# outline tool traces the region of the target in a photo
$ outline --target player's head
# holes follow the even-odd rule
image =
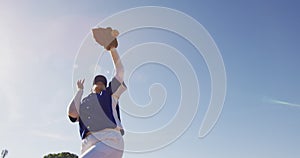
[[[97,77],[96,75],[93,81],[93,90],[97,93],[101,92],[101,91],[106,89],[107,84],[107,80],[105,76],[101,75],[97,75]]]

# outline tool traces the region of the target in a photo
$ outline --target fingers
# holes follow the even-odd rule
[[[85,80],[85,79],[81,80],[79,80],[78,79],[77,84],[81,83],[79,84],[84,84]]]
[[[81,80],[78,80],[77,82],[77,86],[79,89],[83,89],[84,87],[84,85],[83,85],[85,81],[85,79]]]

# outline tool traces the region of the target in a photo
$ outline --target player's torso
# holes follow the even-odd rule
[[[112,100],[111,95],[108,94],[107,91],[103,91],[103,92],[99,94],[93,93],[89,94],[88,96],[83,99],[79,109],[79,113],[82,123],[86,126],[89,131],[97,131],[101,130],[105,128],[115,128],[116,124],[112,114]]]

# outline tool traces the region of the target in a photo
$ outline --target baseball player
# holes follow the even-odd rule
[[[92,30],[95,41],[109,51],[112,57],[116,71],[116,73],[112,80],[108,83],[106,77],[102,75],[98,75],[94,77],[92,92],[82,100],[82,98],[84,87],[84,80],[77,80],[77,91],[68,108],[68,116],[72,122],[79,122],[79,130],[82,141],[81,150],[81,158],[121,158],[123,154],[124,144],[122,136],[124,132],[121,122],[120,117],[118,101],[120,96],[127,88],[123,81],[124,73],[124,69],[117,51],[118,43],[116,37],[118,36],[119,32],[110,28],[98,28]]]

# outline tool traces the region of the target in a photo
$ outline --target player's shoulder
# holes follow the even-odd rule
[[[90,94],[83,98],[82,102],[84,102],[88,100],[96,95],[95,93],[90,93]]]

